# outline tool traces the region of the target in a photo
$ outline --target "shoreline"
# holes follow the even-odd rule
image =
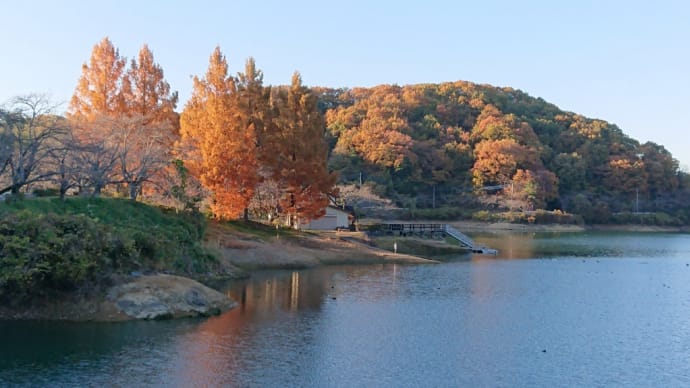
[[[371,245],[364,233],[352,232],[325,232],[321,233],[303,232],[297,236],[283,237],[275,237],[268,240],[257,240],[253,237],[234,234],[231,239],[227,234],[220,233],[216,230],[211,232],[206,244],[215,252],[221,263],[237,268],[242,271],[248,272],[271,269],[303,269],[326,265],[394,264],[433,264],[439,261],[405,253],[396,253]]]
[[[403,253],[395,253],[369,245],[361,236],[330,234],[318,234],[306,232],[293,236],[259,239],[255,235],[231,231],[219,225],[210,225],[210,232],[204,244],[216,254],[219,264],[219,270],[209,274],[179,276],[157,273],[146,275],[131,275],[114,277],[110,286],[95,291],[81,290],[61,294],[49,299],[39,298],[20,304],[9,306],[0,306],[0,320],[38,320],[84,322],[119,322],[142,319],[150,320],[192,317],[202,317],[219,314],[236,306],[236,301],[207,286],[220,280],[227,281],[249,277],[255,271],[278,269],[303,269],[329,265],[406,264],[411,265],[440,263],[437,261]]]
[[[553,233],[568,232],[603,231],[620,232],[638,232],[661,233],[690,233],[690,226],[660,226],[640,224],[600,224],[584,225],[562,224],[522,224],[502,222],[487,222],[468,220],[444,221],[432,221],[428,220],[406,221],[394,220],[387,223],[427,223],[448,224],[456,228],[462,232],[469,231],[487,231],[485,232],[500,231],[529,232],[555,232]]]
[[[149,303],[152,295],[157,293],[163,288],[176,288],[184,284],[186,288],[170,293],[177,299],[189,298],[188,289],[197,290],[214,280],[223,279],[229,280],[249,277],[255,271],[279,269],[306,269],[321,266],[342,265],[395,264],[419,265],[441,263],[436,260],[406,253],[396,253],[373,245],[364,232],[301,232],[297,234],[258,238],[250,233],[234,231],[219,224],[211,224],[204,244],[216,254],[221,270],[201,276],[183,276],[173,277],[163,274],[153,275],[149,277],[166,277],[165,287],[160,287],[160,280],[148,280],[138,292],[141,306]],[[113,322],[140,319],[164,319],[191,316],[204,316],[214,314],[207,312],[199,312],[189,307],[155,316],[140,311],[138,315],[128,315],[117,309],[115,303],[102,294],[88,296],[78,292],[47,303],[31,304],[30,308],[17,309],[0,306],[0,319],[31,319],[88,322]],[[553,224],[549,225],[533,225],[468,221],[452,221],[447,223],[464,232],[565,232],[610,231],[656,233],[667,233],[688,232],[688,228],[674,228],[643,225],[596,225],[586,226]],[[132,284],[142,282],[142,277],[128,276],[118,280],[110,289],[128,287]],[[216,299],[217,306],[210,310],[221,312],[231,308],[236,303],[228,298],[226,305]],[[195,303],[207,303],[191,300]]]

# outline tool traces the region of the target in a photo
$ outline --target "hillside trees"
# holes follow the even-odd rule
[[[640,146],[636,155],[643,162],[648,181],[649,193],[653,198],[659,195],[671,193],[679,188],[679,164],[663,146],[650,142],[648,142]]]
[[[576,202],[581,209],[584,199],[610,212],[629,210],[630,197],[637,194],[655,204],[655,208],[664,208],[663,203],[677,203],[679,173],[677,161],[661,147],[651,144],[642,145],[627,136],[614,124],[563,111],[539,98],[533,98],[519,90],[460,82],[400,86],[382,85],[370,88],[338,89],[318,89],[324,109],[332,148],[329,163],[342,171],[341,180],[358,182],[359,173],[363,173],[365,184],[370,184],[378,193],[392,197],[403,207],[412,196],[418,206],[434,206],[440,198],[441,205],[453,204],[459,193],[487,186],[513,187],[513,193],[505,190],[499,196],[527,199],[532,194],[534,206],[563,207],[565,211]],[[447,193],[439,198],[429,198],[431,192]]]
[[[473,182],[476,187],[480,187],[488,185],[503,185],[509,183],[518,169],[534,169],[534,166],[537,162],[533,151],[512,139],[501,139],[499,140],[489,140],[478,143],[475,147],[475,163],[472,170],[473,174]]]
[[[348,106],[339,106],[334,113],[329,112],[327,124],[330,133],[338,138],[332,153],[332,166],[343,168],[343,175],[351,177],[363,172],[383,187],[383,192],[406,181],[409,176],[419,173],[415,169],[417,155],[413,150],[414,140],[410,134],[412,130],[407,120],[401,88],[397,86],[385,85],[368,90],[364,89],[353,89],[349,96],[354,103]]]

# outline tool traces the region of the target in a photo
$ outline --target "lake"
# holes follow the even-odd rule
[[[498,387],[609,386],[662,387],[690,387],[690,234],[601,233],[554,234],[513,233],[471,234],[476,241],[501,250],[497,256],[467,255],[447,258],[443,264],[407,266],[395,265],[337,266],[300,271],[259,272],[250,280],[228,284],[226,290],[241,306],[216,318],[169,321],[113,323],[0,322],[0,386],[193,386],[434,387],[481,386]]]

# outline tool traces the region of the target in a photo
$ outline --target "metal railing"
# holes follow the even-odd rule
[[[459,231],[453,227],[443,223],[443,227],[446,234],[454,238],[467,247],[474,250],[474,243],[472,239],[468,236]]]

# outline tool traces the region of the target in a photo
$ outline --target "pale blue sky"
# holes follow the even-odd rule
[[[189,96],[192,84],[189,76],[204,74],[211,51],[219,44],[228,58],[233,73],[242,69],[245,58],[253,55],[268,84],[286,84],[294,70],[301,71],[305,84],[336,87],[371,86],[383,83],[405,84],[461,80],[514,87],[558,105],[562,109],[613,122],[641,142],[650,140],[663,145],[674,154],[686,171],[690,163],[690,65],[690,3],[685,1],[498,1],[294,1],[95,1],[0,1],[2,18],[0,25],[0,103],[13,96],[34,92],[47,93],[56,101],[68,101],[76,85],[82,63],[87,62],[93,45],[107,35],[126,57],[133,58],[142,44],[148,43],[173,89],[180,91],[180,111]]]

